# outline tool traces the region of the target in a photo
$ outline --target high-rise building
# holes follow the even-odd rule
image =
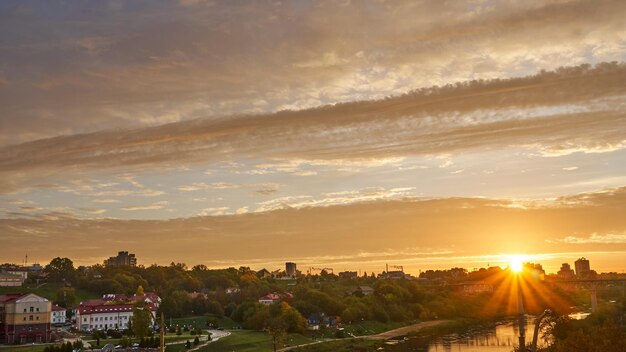
[[[135,255],[126,251],[120,251],[116,257],[111,257],[105,261],[105,266],[136,266],[137,262]]]
[[[291,277],[295,277],[297,272],[296,269],[296,263],[290,262],[286,262],[285,267],[286,267],[285,272],[286,272],[286,276]]]
[[[567,263],[563,263],[560,269],[557,273],[558,277],[562,279],[570,279],[575,277],[575,272],[571,268],[569,264]]]
[[[587,277],[590,273],[590,266],[589,262],[590,261],[583,257],[575,261],[575,266],[576,276],[582,278]]]

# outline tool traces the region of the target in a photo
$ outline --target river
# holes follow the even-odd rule
[[[516,320],[505,320],[491,326],[471,329],[464,333],[451,334],[442,336],[434,341],[427,341],[420,339],[401,339],[389,341],[390,345],[385,347],[385,351],[442,352],[512,352],[514,347],[518,345],[519,337],[519,331]],[[528,315],[527,319],[526,338],[527,343],[531,342],[533,337],[534,323],[534,317]],[[589,313],[576,313],[569,316],[574,319],[584,319]],[[538,347],[545,346],[545,342],[541,337],[541,331],[538,340]]]

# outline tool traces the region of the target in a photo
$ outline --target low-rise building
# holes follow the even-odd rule
[[[358,273],[355,271],[344,271],[338,273],[339,278],[345,280],[353,279],[357,279],[358,277]]]
[[[97,299],[81,302],[78,307],[76,314],[76,329],[80,331],[105,330],[111,329],[118,330],[123,330],[128,329],[130,320],[132,319],[134,306],[137,302],[142,301],[146,303],[151,315],[151,325],[154,325],[156,313],[161,301],[159,296],[152,292],[148,292],[141,296],[136,295],[128,296],[121,294],[104,294],[102,299]]]
[[[270,293],[258,299],[258,302],[265,305],[270,305],[281,300],[293,298],[293,295],[290,293],[281,294],[277,293]]]
[[[20,287],[22,286],[24,281],[22,277],[23,276],[13,274],[6,272],[0,272],[0,286],[3,287]]]
[[[281,296],[278,294],[274,293],[270,293],[258,299],[258,302],[265,305],[270,305],[281,299]]]
[[[385,273],[383,277],[386,279],[405,279],[406,277],[405,273],[401,270],[397,270],[399,271],[389,271]]]
[[[52,305],[51,316],[51,320],[50,320],[52,325],[62,325],[66,323],[67,319],[67,312],[66,308],[58,306],[59,305]]]
[[[257,277],[262,278],[271,278],[272,276],[272,274],[266,269],[264,268],[256,272],[257,276]]]
[[[33,343],[50,342],[51,334],[51,326],[50,322],[51,314],[51,302],[44,298],[31,293],[0,294],[0,341],[9,344],[16,344]]]
[[[493,293],[493,285],[483,282],[466,282],[461,285],[463,286],[462,287],[463,293],[468,294]]]

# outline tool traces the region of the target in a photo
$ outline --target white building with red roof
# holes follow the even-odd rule
[[[66,323],[66,312],[67,312],[66,308],[53,304],[52,306],[51,317],[51,321],[50,319],[51,324],[56,325],[61,325]]]
[[[105,330],[123,330],[128,329],[130,320],[132,319],[134,306],[137,302],[142,301],[146,303],[148,308],[151,313],[151,325],[155,324],[155,315],[161,301],[160,297],[154,293],[150,292],[140,296],[134,295],[129,297],[121,294],[111,294],[103,295],[103,299],[97,299],[85,301],[80,303],[77,309],[76,324],[76,329],[80,331]]]
[[[270,305],[278,301],[285,299],[289,299],[293,298],[293,295],[289,293],[282,294],[276,293],[270,293],[258,299],[258,302],[265,305]]]

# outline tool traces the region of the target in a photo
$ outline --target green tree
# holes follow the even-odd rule
[[[68,258],[64,258],[56,257],[45,267],[45,271],[47,272],[50,279],[55,282],[61,282],[61,281],[69,283],[73,282],[75,271],[72,260]]]
[[[132,331],[135,336],[141,338],[148,336],[150,328],[151,317],[151,313],[148,306],[145,302],[141,301],[136,303],[133,308],[132,327]]]
[[[66,287],[59,289],[56,294],[56,297],[54,302],[60,306],[67,308],[69,308],[74,307],[74,306],[76,302],[76,297],[74,288],[69,288]]]

